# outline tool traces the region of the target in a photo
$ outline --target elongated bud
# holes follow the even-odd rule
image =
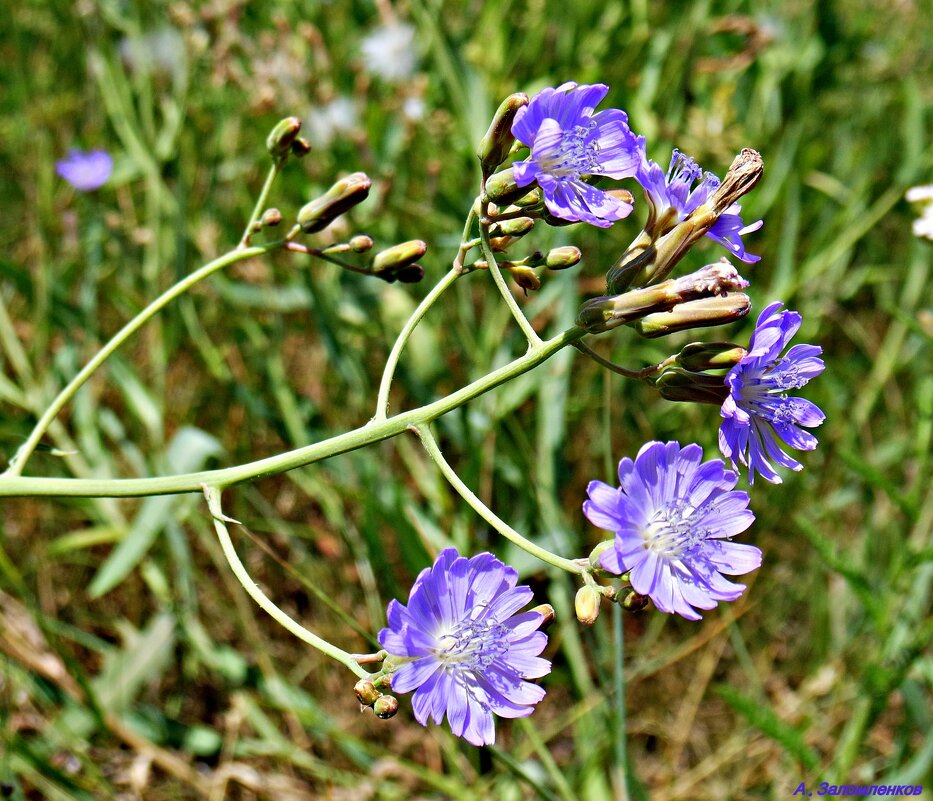
[[[352,237],[348,242],[348,247],[354,252],[359,253],[368,252],[374,245],[373,239],[369,236],[364,234]]]
[[[518,208],[527,209],[535,207],[543,207],[543,192],[539,187],[535,187],[524,195],[513,201],[513,205]]]
[[[747,315],[751,308],[751,301],[747,295],[733,292],[726,295],[700,299],[680,304],[667,312],[647,315],[632,326],[645,338],[654,338],[689,329],[714,326],[733,322]]]
[[[705,403],[720,406],[730,394],[724,380],[727,370],[723,369],[718,376],[711,372],[697,372],[686,370],[680,367],[673,366],[665,368],[655,380],[655,386],[663,398],[671,401]]]
[[[414,263],[425,255],[427,247],[426,242],[419,240],[410,240],[392,246],[376,254],[373,263],[373,270],[377,273],[387,270],[396,270]]]
[[[267,137],[266,146],[269,152],[276,161],[281,161],[287,158],[291,150],[291,146],[301,129],[302,121],[296,117],[287,117],[278,122]]]
[[[579,622],[585,625],[592,625],[597,618],[600,610],[601,595],[594,587],[587,585],[583,585],[577,592],[575,598],[575,614]]]
[[[582,253],[579,248],[572,246],[561,246],[550,250],[547,254],[545,260],[545,265],[548,269],[555,270],[563,270],[577,265],[582,258]]]
[[[594,569],[601,570],[603,569],[600,563],[600,556],[607,550],[614,547],[614,540],[606,540],[599,543],[591,552],[588,558],[590,564]]]
[[[360,679],[354,687],[354,691],[360,703],[364,706],[372,706],[375,701],[382,695],[371,680],[367,679]]]
[[[636,612],[645,609],[648,605],[650,598],[646,595],[641,595],[631,589],[620,601],[622,607],[628,611]]]
[[[554,620],[556,615],[553,606],[549,604],[541,604],[531,609],[530,611],[543,615],[543,620],[540,627],[541,629],[548,627]]]
[[[529,99],[525,93],[515,93],[506,98],[500,105],[494,116],[489,128],[482,140],[477,150],[477,155],[480,160],[484,177],[488,176],[506,159],[515,140],[511,132],[511,128],[518,110],[523,107],[528,105]]]
[[[533,229],[535,222],[532,218],[526,217],[519,217],[511,219],[493,223],[490,228],[490,237],[521,237],[528,233]]]
[[[716,190],[708,202],[717,217],[723,213],[741,197],[751,191],[757,184],[763,175],[764,167],[762,158],[758,152],[749,148],[745,148],[735,158],[722,183]]]
[[[748,354],[746,349],[733,343],[724,342],[698,343],[687,344],[676,357],[677,364],[687,370],[697,372],[708,370],[729,370]]]
[[[373,709],[376,716],[381,719],[389,719],[395,716],[399,707],[399,702],[394,696],[388,695],[383,695],[376,700],[373,705]]]
[[[529,193],[526,187],[519,187],[514,178],[513,169],[510,167],[493,174],[486,179],[485,186],[485,197],[501,207],[514,203]]]
[[[748,284],[728,262],[724,260],[717,263],[708,265],[689,275],[644,288],[631,290],[621,295],[596,297],[583,304],[577,316],[577,324],[591,333],[603,332],[645,317],[650,314],[667,311],[682,303],[746,288]]]
[[[356,172],[339,180],[324,194],[306,204],[298,213],[297,221],[304,233],[315,233],[322,230],[336,219],[361,202],[368,196],[371,186],[371,180],[363,172]]]

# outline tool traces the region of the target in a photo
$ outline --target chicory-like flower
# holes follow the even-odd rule
[[[454,734],[477,746],[492,744],[495,739],[494,715],[509,718],[529,716],[546,691],[527,681],[550,673],[551,663],[538,656],[547,643],[547,636],[538,630],[545,618],[537,611],[515,614],[532,599],[531,588],[516,585],[518,573],[488,552],[467,559],[450,547],[440,553],[433,566],[420,572],[411,590],[407,607],[393,599],[387,608],[388,627],[381,630],[377,639],[390,656],[406,658],[391,675],[392,691],[402,693],[414,690],[413,711],[418,722],[426,726],[429,716],[437,724],[446,716]]]
[[[753,484],[755,471],[772,484],[782,482],[770,461],[799,472],[803,466],[781,449],[781,443],[798,450],[809,451],[817,447],[817,438],[805,429],[819,426],[826,417],[816,405],[802,398],[787,396],[788,391],[801,388],[825,369],[824,363],[818,356],[823,352],[819,346],[802,344],[793,346],[782,357],[781,353],[800,327],[801,315],[795,311],[781,310],[782,303],[776,301],[762,311],[750,340],[748,352],[730,371],[725,380],[730,393],[721,407],[722,422],[719,433],[720,451],[737,468],[737,461],[749,468],[749,482]]]
[[[749,494],[734,490],[738,477],[718,459],[702,462],[703,453],[700,445],[653,441],[645,444],[634,459],[622,458],[618,468],[620,487],[613,487],[601,481],[591,481],[583,511],[592,524],[616,534],[613,545],[602,552],[598,560],[603,568],[619,575],[630,571],[630,582],[636,592],[650,597],[658,609],[696,621],[701,617],[694,608],[713,609],[719,601],[734,601],[746,587],[729,581],[721,575],[743,575],[760,566],[762,554],[755,546],[731,542],[727,539],[748,529],[755,517],[748,508]]]
[[[609,88],[605,84],[583,85],[569,82],[555,88],[546,88],[533,97],[527,106],[519,109],[511,129],[515,138],[531,149],[530,158],[512,164],[515,181],[521,187],[537,181],[542,190],[546,207],[554,217],[573,222],[581,221],[605,228],[631,213],[632,205],[586,183],[583,176],[603,176],[618,179],[634,176],[639,163],[636,138],[628,126],[628,116],[620,109],[607,109],[594,113],[595,108],[607,94]]]
[[[66,158],[56,162],[56,172],[76,189],[83,191],[93,191],[104,185],[110,177],[113,167],[112,157],[105,150],[95,150],[87,152],[71,149]]]
[[[668,170],[664,171],[662,167],[647,157],[645,137],[637,137],[640,162],[635,176],[645,191],[651,215],[646,228],[650,231],[653,226],[661,226],[659,234],[663,234],[685,219],[696,209],[710,198],[720,184],[719,178],[710,172],[704,172],[694,160],[674,148]],[[741,204],[734,203],[721,214],[706,235],[726,248],[737,258],[747,263],[756,263],[761,257],[746,252],[742,236],[762,228],[763,221],[759,220],[749,225],[744,225],[740,216]]]

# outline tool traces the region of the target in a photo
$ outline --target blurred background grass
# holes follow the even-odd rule
[[[569,80],[610,84],[609,105],[622,107],[661,163],[675,145],[720,174],[743,145],[763,153],[766,178],[746,202],[746,220],[766,219],[748,247],[764,259],[745,271],[757,309],[778,298],[804,314],[801,340],[823,345],[828,370],[805,393],[828,413],[819,448],[783,486],[755,485],[752,539],[767,555],[743,599],[695,624],[656,613],[624,616],[626,704],[619,703],[619,622],[609,610],[585,632],[572,619],[573,584],[507,547],[452,493],[412,440],[403,439],[227,492],[227,512],[248,524],[235,533],[248,569],[291,614],[352,652],[370,650],[389,598],[402,596],[437,548],[495,549],[556,609],[547,697],[531,720],[500,724],[497,751],[480,751],[412,721],[407,700],[390,723],[357,712],[350,675],[307,649],[254,608],[222,562],[202,499],[183,497],[142,501],[4,499],[0,519],[0,784],[11,798],[619,799],[625,744],[633,799],[785,799],[801,782],[930,784],[933,751],[930,599],[933,541],[930,246],[912,237],[905,187],[933,180],[931,7],[921,0],[668,3],[531,0],[514,3],[174,3],[47,0],[0,7],[0,244],[0,443],[10,456],[48,401],[106,338],[160,290],[235,244],[265,174],[264,137],[278,117],[303,116],[316,149],[286,171],[271,200],[288,218],[341,171],[366,170],[376,182],[372,197],[334,237],[365,230],[383,245],[414,237],[429,241],[424,285],[390,286],[287,254],[237,266],[171,306],[82,390],[28,467],[34,475],[131,476],[240,463],[360,425],[371,416],[382,362],[406,315],[452,258],[478,175],[472,153],[501,97]],[[614,463],[652,437],[697,441],[715,451],[717,410],[669,403],[566,352],[531,374],[447,417],[437,426],[446,452],[465,480],[514,527],[568,555],[583,554],[600,538],[579,512],[588,479],[611,477]],[[521,351],[521,342],[487,275],[464,279],[418,330],[398,374],[392,408],[412,407],[452,390]],[[579,227],[535,231],[533,247],[577,243],[586,255],[580,268],[551,275],[525,306],[542,332],[564,328],[639,227],[629,220],[607,232]],[[112,183],[94,194],[78,195],[54,175],[54,162],[73,146],[107,148],[117,159]],[[395,19],[416,27],[413,73],[399,81],[400,54],[364,59],[363,38]],[[649,344],[622,330],[596,343],[612,359],[634,367],[662,358],[696,335]],[[751,322],[706,337],[746,340]],[[711,244],[687,257],[692,266],[720,257]]]

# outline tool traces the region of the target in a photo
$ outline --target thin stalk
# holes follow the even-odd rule
[[[221,493],[219,488],[204,485],[203,491],[213,518],[216,532],[225,556],[235,576],[249,596],[280,625],[300,639],[345,666],[360,678],[365,678],[369,675],[354,659],[352,655],[312,633],[288,615],[263,593],[247,571],[237,555],[225,523],[235,521],[223,514],[220,499]]]
[[[480,516],[507,539],[530,554],[553,566],[574,574],[583,574],[587,569],[579,563],[559,556],[533,543],[507,524],[483,503],[466,485],[444,457],[433,435],[426,425],[416,425],[415,429],[429,455],[438,466],[449,483]]]
[[[646,380],[658,372],[671,361],[673,361],[673,357],[666,361],[637,370],[631,370],[603,357],[583,342],[575,342],[574,347],[597,363],[612,372],[628,378],[639,380]]]
[[[172,286],[152,302],[121,328],[67,385],[59,393],[40,418],[27,440],[17,451],[5,472],[0,474],[0,478],[20,476],[28,459],[59,412],[93,374],[121,345],[150,319],[176,298],[215,272],[231,264],[264,254],[281,246],[281,240],[263,245],[234,250],[210,262]]]
[[[507,305],[513,317],[527,339],[529,349],[534,349],[542,344],[542,340],[535,331],[519,306],[505,281],[489,241],[489,221],[487,216],[488,204],[484,204],[483,215],[480,220],[481,247],[484,257],[488,264],[488,268],[499,291]]]
[[[275,180],[281,171],[284,164],[284,160],[280,161],[276,159],[273,163],[267,176],[252,213],[247,223],[237,249],[243,249],[248,247],[250,238],[253,233],[252,229],[253,225],[260,217],[263,211],[272,186]]]

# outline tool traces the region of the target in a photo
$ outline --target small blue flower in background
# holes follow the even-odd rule
[[[111,156],[104,150],[95,150],[87,152],[71,149],[66,158],[56,162],[56,172],[76,189],[83,191],[92,191],[98,189],[106,183],[112,173],[113,163]]]
[[[781,449],[780,441],[796,450],[811,451],[817,446],[817,438],[800,427],[811,428],[822,424],[826,415],[814,404],[802,398],[786,396],[788,391],[802,387],[824,370],[820,346],[795,345],[782,357],[781,352],[800,327],[801,315],[794,311],[780,311],[782,303],[776,301],[762,311],[750,340],[748,352],[730,371],[725,380],[731,394],[722,405],[721,414],[724,419],[719,432],[720,451],[737,467],[736,460],[749,468],[749,482],[753,483],[755,470],[770,483],[782,483],[770,460],[797,472],[803,466]]]
[[[703,171],[695,161],[674,148],[667,173],[657,163],[647,158],[645,137],[638,137],[637,143],[640,156],[640,163],[635,177],[645,190],[651,214],[647,228],[668,215],[669,220],[665,220],[664,234],[710,198],[720,184],[720,180],[712,173]],[[706,235],[723,246],[744,263],[754,263],[761,257],[746,252],[741,237],[763,227],[762,219],[745,227],[740,216],[741,206],[735,203],[724,212]],[[693,188],[693,183],[699,179],[699,183]]]
[[[748,507],[749,494],[734,490],[738,476],[725,468],[721,460],[702,461],[702,448],[694,443],[681,448],[679,442],[646,442],[634,460],[625,457],[619,464],[620,488],[597,481],[590,482],[583,512],[592,524],[615,533],[614,545],[599,556],[602,567],[615,574],[629,573],[632,586],[637,593],[649,596],[659,610],[694,620],[702,618],[694,608],[713,609],[719,601],[733,601],[741,595],[746,586],[728,581],[720,574],[741,575],[760,567],[762,553],[754,546],[731,542],[727,539],[746,530],[755,519]]]
[[[585,222],[605,228],[631,213],[632,205],[586,183],[582,176],[603,176],[618,179],[634,176],[639,161],[635,136],[629,128],[627,115],[619,109],[607,109],[594,114],[595,107],[607,95],[608,87],[602,84],[584,85],[568,82],[556,88],[546,88],[532,98],[528,105],[519,110],[512,126],[513,136],[531,149],[531,158],[512,164],[516,183],[521,187],[537,181],[543,192],[545,204],[552,215],[564,220]]]
[[[525,679],[539,678],[550,672],[550,662],[538,656],[547,644],[547,635],[537,630],[545,618],[538,612],[515,613],[532,599],[531,588],[517,585],[517,572],[489,553],[482,553],[468,560],[451,547],[440,552],[433,566],[422,571],[412,587],[407,607],[393,599],[387,608],[388,626],[380,631],[379,644],[392,656],[410,658],[391,674],[392,690],[403,693],[415,690],[412,703],[416,720],[425,726],[429,717],[439,724],[446,715],[453,733],[478,746],[492,744],[495,739],[494,714],[505,718],[527,717],[546,692]]]

